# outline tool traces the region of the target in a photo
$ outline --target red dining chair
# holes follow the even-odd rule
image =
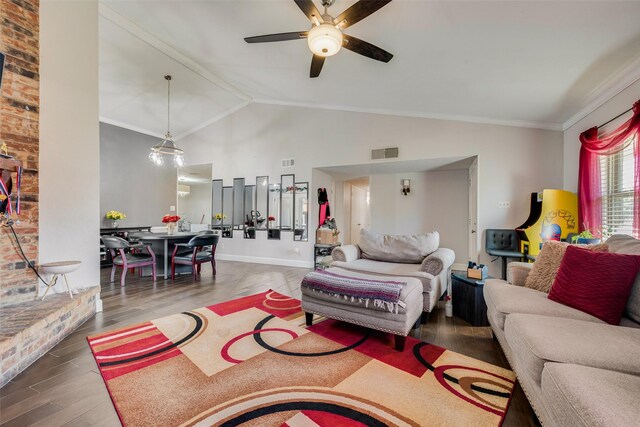
[[[201,267],[202,263],[211,262],[214,277],[216,273],[215,251],[219,236],[210,234],[199,234],[190,239],[189,243],[179,243],[175,244],[171,262],[171,274],[172,280],[175,279],[175,265],[191,265],[194,281],[201,272]],[[191,253],[180,254],[187,249],[191,249]]]
[[[113,261],[113,265],[110,278],[112,283],[114,281],[116,269],[120,266],[123,270],[121,276],[121,286],[125,286],[125,280],[128,269],[132,269],[151,265],[152,269],[153,281],[156,282],[156,261],[155,254],[151,248],[151,245],[142,243],[136,244],[131,244],[124,239],[114,236],[102,236],[103,243],[110,252]],[[132,249],[139,250],[132,253]],[[142,252],[145,248],[147,253]]]

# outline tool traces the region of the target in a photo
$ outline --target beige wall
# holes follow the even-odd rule
[[[371,231],[390,234],[415,234],[435,231],[439,232],[441,246],[453,249],[456,254],[456,262],[464,264],[468,261],[468,220],[469,216],[468,181],[468,169],[452,170],[376,175],[370,176],[371,212]],[[402,179],[411,179],[411,191],[406,197],[400,192]]]
[[[98,1],[45,1],[41,2],[40,12],[41,50],[40,177],[40,263],[63,260],[82,260],[82,267],[69,277],[73,287],[86,287],[99,285],[99,239],[100,215],[98,93]]]
[[[513,228],[525,221],[529,211],[529,193],[547,188],[562,188],[562,132],[555,131],[351,112],[258,104],[250,105],[180,141],[186,152],[187,163],[196,164],[211,161],[213,165],[213,178],[223,178],[226,185],[231,185],[233,177],[246,177],[248,183],[255,182],[255,175],[269,175],[274,180],[284,173],[295,173],[297,181],[311,181],[311,231],[317,224],[317,199],[314,193],[319,185],[330,185],[326,174],[312,173],[312,168],[369,163],[369,149],[375,147],[400,146],[400,160],[478,156],[479,172],[479,230],[502,227]],[[312,243],[296,243],[285,233],[282,242],[262,241],[260,236],[253,242],[244,242],[240,233],[235,239],[222,239],[221,255],[253,260],[260,258],[277,259],[292,265],[311,261]],[[282,168],[279,160],[291,157],[297,159],[295,168]],[[498,209],[498,201],[512,201],[512,209]],[[481,260],[485,262],[489,259],[482,253]]]
[[[579,150],[580,150],[579,134],[594,126],[601,125],[631,107],[636,101],[640,100],[640,80],[638,80],[623,91],[605,103],[597,109],[569,128],[564,133],[564,164],[563,189],[577,193],[578,181]],[[628,119],[631,113],[629,113],[609,125],[609,127],[614,127]]]

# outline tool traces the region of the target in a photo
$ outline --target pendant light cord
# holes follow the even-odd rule
[[[166,75],[165,78],[168,82],[168,99],[167,118],[168,126],[167,133],[170,134],[170,97],[171,93],[170,91],[171,77],[170,75]]]

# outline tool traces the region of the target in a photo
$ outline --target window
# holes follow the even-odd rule
[[[630,139],[624,149],[617,153],[609,156],[599,156],[600,161],[602,189],[602,227],[604,235],[619,234],[634,235],[633,225],[634,203],[634,161],[634,145]]]

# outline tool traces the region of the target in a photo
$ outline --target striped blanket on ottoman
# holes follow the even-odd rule
[[[338,298],[350,299],[352,301],[357,300],[365,303],[366,308],[371,301],[375,307],[384,307],[391,312],[398,313],[398,307],[406,307],[405,303],[399,299],[403,287],[408,283],[399,281],[379,280],[367,278],[360,278],[337,274],[327,270],[317,270],[306,275],[302,280],[301,287],[309,289],[315,292],[328,294]]]

